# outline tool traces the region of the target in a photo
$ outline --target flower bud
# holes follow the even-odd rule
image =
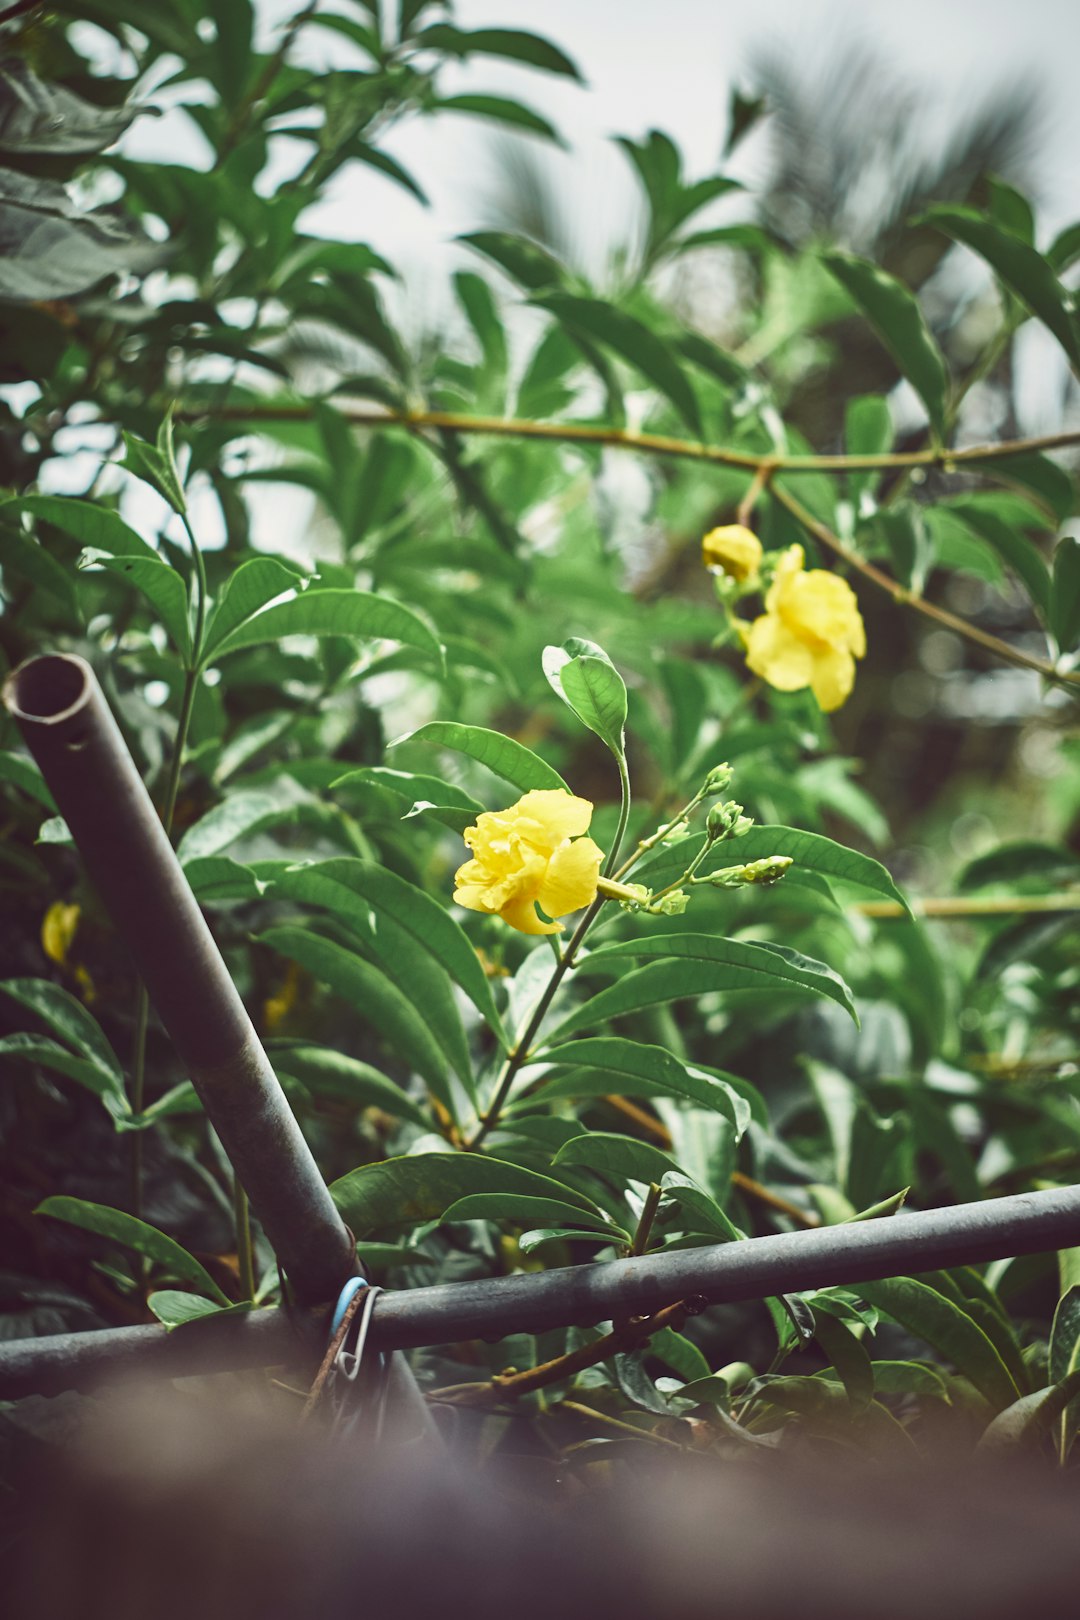
[[[770,856],[748,864],[741,869],[741,879],[743,883],[765,886],[770,886],[780,880],[792,864],[792,858],[784,856]]]
[[[744,833],[752,824],[752,820],[743,816],[743,806],[733,801],[713,805],[706,817],[706,837],[713,842]]]
[[[704,795],[718,795],[724,792],[730,784],[734,773],[731,766],[725,762],[713,767],[706,778],[703,788]]]
[[[751,530],[741,524],[717,527],[705,535],[702,544],[702,558],[705,566],[718,571],[740,583],[748,583],[757,580],[763,554],[761,543]]]

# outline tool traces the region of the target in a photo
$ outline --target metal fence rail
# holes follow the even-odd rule
[[[53,653],[21,664],[4,683],[3,696],[54,797],[92,881],[132,955],[136,967],[271,1244],[300,1299],[313,1302],[330,1300],[357,1269],[353,1244],[284,1095],[93,672],[83,658]]]
[[[369,1342],[379,1349],[398,1349],[596,1323],[628,1315],[648,1315],[668,1304],[695,1296],[713,1305],[983,1262],[1080,1244],[1080,1188],[1048,1190],[865,1222],[762,1237],[704,1248],[563,1269],[383,1293],[376,1302]],[[0,1398],[94,1386],[108,1376],[129,1372],[160,1375],[285,1364],[313,1367],[325,1339],[325,1313],[264,1310],[247,1315],[204,1319],[169,1333],[153,1325],[0,1344]]]

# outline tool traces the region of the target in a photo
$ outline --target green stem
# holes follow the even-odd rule
[[[481,1145],[497,1123],[517,1075],[529,1052],[531,1044],[540,1028],[553,999],[588,930],[604,903],[604,898],[598,895],[583,915],[561,959],[556,964],[549,980],[513,1049],[507,1056],[494,1096],[473,1137],[465,1143],[465,1151],[474,1151]]]
[[[603,867],[603,876],[610,877],[616,865],[619,851],[625,832],[631,808],[630,784],[627,764],[624,752],[616,755],[620,780],[620,813],[614,838]]]
[[[239,1272],[240,1295],[243,1300],[254,1302],[255,1290],[254,1259],[248,1199],[239,1181],[234,1174],[233,1185],[233,1205]]]
[[[662,1196],[662,1190],[659,1184],[651,1183],[634,1236],[630,1252],[632,1256],[639,1256],[645,1253],[654,1221]]]

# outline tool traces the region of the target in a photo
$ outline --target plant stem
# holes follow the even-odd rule
[[[600,445],[617,449],[737,467],[753,472],[765,467],[774,472],[846,472],[940,466],[947,474],[972,464],[1080,445],[1080,430],[957,449],[944,446],[930,446],[914,451],[858,455],[782,455],[735,450],[674,437],[578,423],[555,423],[437,411],[345,408],[339,414],[352,425],[379,427],[398,425],[413,428],[438,428],[455,433]],[[302,421],[310,419],[313,407],[301,405],[242,405],[222,409],[190,407],[176,412],[177,420]]]
[[[779,483],[774,481],[770,492],[811,535],[858,573],[884,591],[897,603],[911,607],[921,614],[1015,666],[1032,670],[1046,680],[1070,686],[1080,685],[1080,672],[1061,672],[1049,661],[1023,653],[1000,638],[982,630],[899,583],[852,550],[823,523],[817,519]]]
[[[512,1051],[508,1054],[494,1096],[475,1133],[464,1145],[466,1151],[474,1151],[479,1147],[497,1123],[513,1084],[564,976],[573,963],[574,958],[588,930],[604,903],[603,896],[598,896],[583,915],[561,959],[555,966],[548,982]]]
[[[660,1309],[653,1317],[635,1319],[587,1345],[526,1371],[496,1375],[489,1383],[455,1386],[433,1392],[433,1400],[456,1395],[455,1404],[482,1404],[517,1398],[571,1377],[608,1359],[614,1354],[642,1346],[657,1332],[666,1327],[680,1328],[690,1311],[685,1300]]]
[[[238,1261],[240,1295],[243,1300],[254,1302],[255,1290],[254,1259],[248,1198],[235,1174],[233,1180],[233,1205]]]
[[[635,1233],[630,1253],[634,1256],[642,1255],[646,1250],[654,1221],[662,1196],[662,1190],[659,1184],[651,1182]]]
[[[1071,892],[1031,896],[976,897],[950,896],[911,901],[911,910],[917,917],[961,919],[984,916],[1005,916],[1074,911],[1080,912],[1080,889]],[[864,916],[875,918],[899,918],[908,914],[898,901],[857,902],[851,909]]]

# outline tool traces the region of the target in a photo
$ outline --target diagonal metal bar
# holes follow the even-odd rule
[[[728,1304],[808,1289],[948,1268],[1080,1245],[1080,1187],[1041,1191],[865,1222],[783,1234],[611,1262],[381,1294],[371,1323],[370,1343],[383,1351],[593,1324],[628,1315],[649,1315],[673,1302],[694,1297],[708,1305]],[[268,1309],[242,1317],[208,1318],[170,1333],[153,1325],[0,1344],[0,1399],[92,1386],[106,1377],[130,1371],[174,1377],[183,1372],[287,1363],[314,1365],[323,1341],[311,1319]]]
[[[351,1239],[283,1093],[90,666],[74,655],[54,654],[25,661],[5,681],[2,695],[50,788],[94,884],[133,957],[137,969],[255,1211],[301,1302],[330,1301],[357,1268]]]

